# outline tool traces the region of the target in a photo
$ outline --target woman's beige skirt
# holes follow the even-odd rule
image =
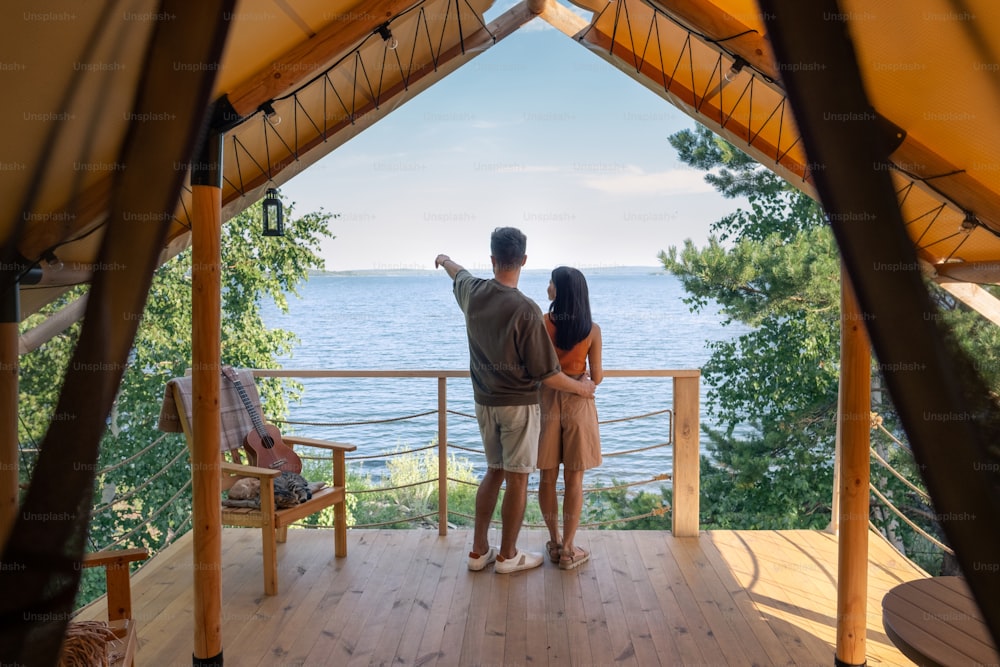
[[[537,469],[557,468],[561,464],[568,470],[585,470],[599,466],[602,462],[599,428],[595,401],[570,393],[553,390],[543,385],[541,389],[541,430],[538,454]]]

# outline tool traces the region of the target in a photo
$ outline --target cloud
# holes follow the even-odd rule
[[[691,194],[714,191],[711,185],[705,182],[703,172],[690,169],[674,169],[658,172],[646,172],[637,166],[611,162],[577,163],[573,169],[583,172],[592,171],[592,175],[585,177],[583,183],[585,187],[613,195]]]
[[[495,121],[482,119],[472,121],[471,127],[478,129],[493,129],[503,127],[502,123]]]

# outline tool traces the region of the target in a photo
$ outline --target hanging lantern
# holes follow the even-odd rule
[[[283,209],[281,200],[279,197],[278,190],[274,188],[269,188],[266,192],[263,202],[263,234],[266,236],[284,236],[283,221]]]

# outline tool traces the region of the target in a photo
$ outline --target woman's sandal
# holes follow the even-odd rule
[[[574,546],[573,553],[563,551],[559,561],[559,568],[565,570],[570,570],[575,568],[587,561],[590,557],[590,553],[578,546]]]
[[[562,545],[550,540],[546,544],[546,550],[550,560],[554,563],[558,564],[560,561]]]

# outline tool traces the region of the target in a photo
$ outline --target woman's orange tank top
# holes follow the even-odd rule
[[[571,350],[567,351],[555,347],[558,359],[564,373],[572,377],[576,377],[583,374],[586,369],[586,362],[591,344],[592,331],[587,337],[575,345]],[[550,338],[554,345],[555,337],[555,325],[550,319],[549,313],[544,313],[544,320],[546,329]]]

